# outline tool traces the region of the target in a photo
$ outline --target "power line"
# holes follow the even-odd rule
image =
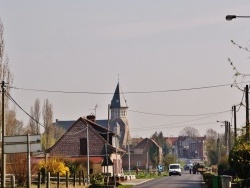
[[[217,122],[212,122],[208,123],[204,123],[196,124],[192,124],[186,125],[188,124],[183,125],[171,126],[164,125],[166,126],[164,128],[162,124],[162,126],[156,126],[157,128],[161,128],[160,127],[164,129],[169,129],[179,127],[195,126],[208,125],[213,125]],[[154,127],[150,126],[152,127],[143,127],[130,129],[133,130],[149,130],[153,128],[156,128]]]
[[[168,126],[176,125],[186,123],[187,123],[203,119],[209,118],[214,116],[221,115],[219,114],[215,114],[213,115],[212,115],[200,118],[190,120],[179,122],[169,124],[165,125],[152,126],[152,125],[149,127],[141,127],[137,129],[143,130],[144,129],[148,130],[148,129],[163,128],[172,128]],[[180,126],[184,126],[186,125],[182,125]],[[227,112],[229,112],[228,110]],[[174,126],[176,127],[178,126]],[[134,130],[133,128],[132,130]]]
[[[142,94],[159,93],[175,92],[184,91],[197,90],[214,88],[230,86],[231,88],[232,84],[222,84],[220,85],[204,86],[200,87],[186,88],[178,89],[162,90],[144,91],[133,91],[123,92],[123,94]],[[83,91],[68,91],[58,90],[54,90],[38,89],[24,88],[12,86],[9,88],[20,90],[32,91],[36,92],[40,92],[57,93],[74,94],[91,94],[102,95],[115,94],[112,92],[101,92]]]
[[[46,127],[35,119],[21,107],[8,93],[5,93],[8,98],[17,106],[27,115],[33,120],[40,125],[45,128]]]
[[[191,114],[187,115],[189,114],[183,115],[185,114],[181,115],[173,114],[172,115],[168,114],[164,114],[156,113],[145,112],[133,110],[129,110],[129,111],[137,113],[145,114],[150,115],[162,116],[166,116],[171,117],[169,116],[178,117],[185,116],[183,117],[190,116],[202,116],[211,115],[215,115],[225,113],[231,111],[231,110],[224,111],[218,112],[209,113],[203,114]]]

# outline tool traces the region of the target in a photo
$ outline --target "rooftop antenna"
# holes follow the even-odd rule
[[[97,107],[98,109],[100,107],[97,103],[94,108],[95,109],[91,109],[89,110],[94,110],[95,111],[94,115],[96,116]]]

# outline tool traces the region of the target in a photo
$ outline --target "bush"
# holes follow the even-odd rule
[[[227,157],[223,157],[220,161],[218,165],[218,175],[223,175],[223,172],[229,169],[230,168],[229,164],[228,159]]]
[[[216,175],[210,172],[205,172],[201,175],[203,176],[203,180],[206,182],[208,182],[211,178],[212,180],[213,175],[214,176]]]
[[[104,184],[104,177],[100,172],[99,174],[95,174],[90,177],[90,183],[94,186],[95,184],[96,187]]]
[[[58,171],[61,176],[66,176],[66,172],[69,172],[69,168],[62,162],[58,159],[54,158],[52,158],[47,160],[41,160],[43,161],[39,162],[38,167],[39,165],[39,169],[47,169],[45,170],[51,173],[51,175],[57,175]]]
[[[237,142],[234,147],[231,151],[229,157],[229,161],[231,168],[235,169],[236,172],[238,177],[242,179],[245,179],[250,178],[250,144],[245,142]]]

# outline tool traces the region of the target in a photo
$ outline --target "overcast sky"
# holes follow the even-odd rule
[[[124,1],[112,0],[96,0],[88,1],[84,0],[32,1],[18,1],[0,0],[0,17],[4,25],[5,52],[10,60],[11,71],[14,75],[14,87],[19,88],[54,91],[77,92],[91,92],[87,93],[40,92],[21,89],[11,89],[11,95],[20,106],[29,113],[36,98],[40,99],[42,104],[46,98],[53,104],[54,119],[65,120],[74,120],[94,112],[94,106],[99,105],[96,111],[97,119],[107,119],[108,113],[108,108],[119,79],[125,97],[129,108],[129,119],[131,135],[136,136],[149,137],[155,132],[163,131],[164,136],[178,136],[179,132],[187,126],[195,127],[203,136],[208,128],[212,128],[219,133],[223,133],[224,127],[215,121],[232,121],[231,107],[241,102],[243,93],[234,87],[230,87],[234,80],[234,72],[228,61],[229,57],[241,73],[250,73],[250,64],[249,60],[250,54],[234,45],[229,41],[233,40],[242,46],[250,48],[250,19],[238,18],[230,22],[225,20],[226,14],[249,15],[250,5],[249,0],[211,0],[207,1],[195,0],[172,1],[166,0],[128,0]],[[237,114],[237,121],[239,128],[245,123],[245,110],[242,106]],[[28,123],[29,117],[16,106],[18,119]],[[94,93],[108,93],[106,94],[92,94]]]

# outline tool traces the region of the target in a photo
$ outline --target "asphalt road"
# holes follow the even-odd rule
[[[168,176],[161,178],[154,179],[138,185],[133,186],[133,187],[138,188],[201,188],[203,187],[201,183],[202,177],[200,174],[190,174],[189,171],[182,171],[182,175],[180,176]]]

